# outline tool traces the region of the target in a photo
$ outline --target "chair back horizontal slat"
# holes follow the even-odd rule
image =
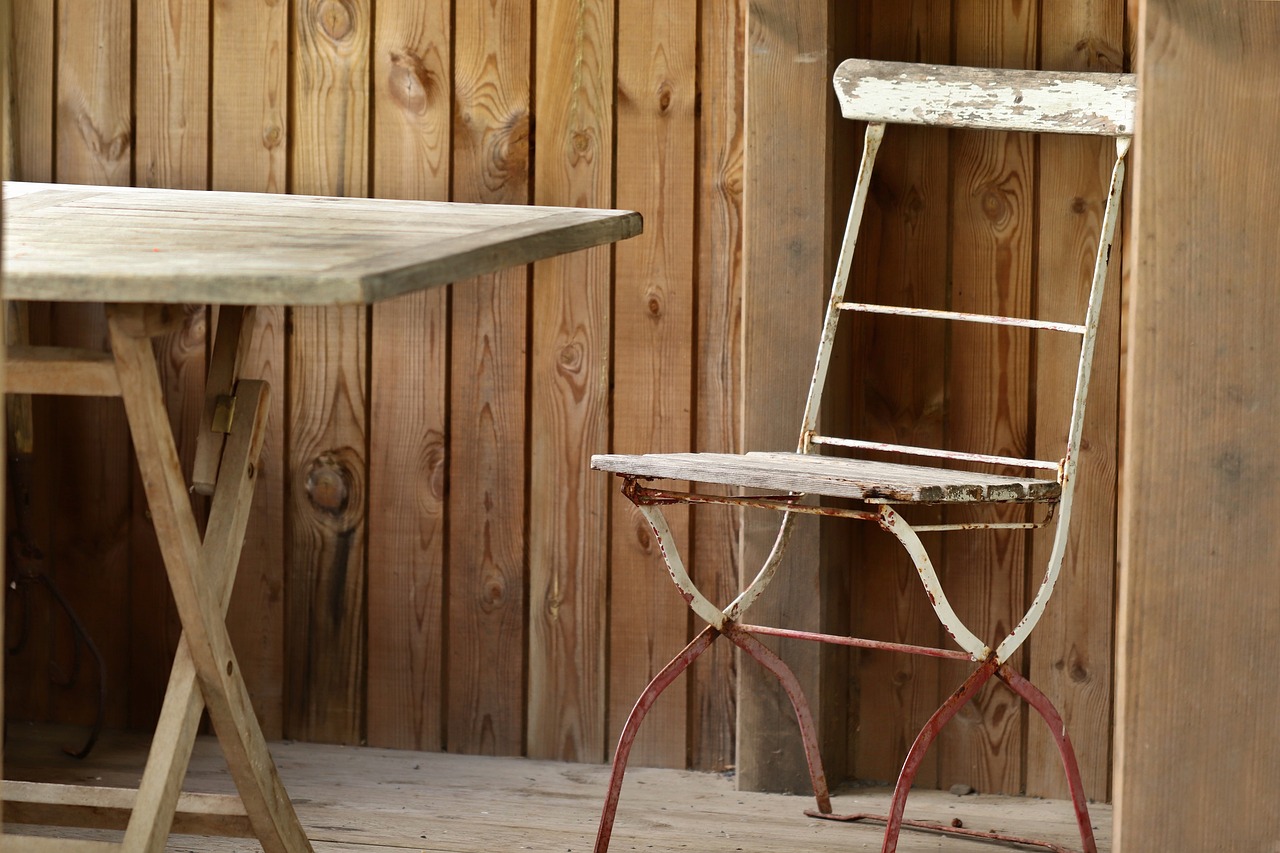
[[[851,59],[842,62],[834,75],[834,85],[845,118],[875,122],[913,124],[997,130],[1117,136],[1132,136],[1136,111],[1136,76],[1131,74],[988,69]]]

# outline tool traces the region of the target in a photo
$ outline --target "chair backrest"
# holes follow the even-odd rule
[[[1136,111],[1135,75],[986,69],[849,59],[840,65],[833,80],[844,117],[867,122],[862,158],[840,252],[801,429],[799,452],[812,452],[816,445],[834,445],[914,456],[1052,470],[1063,484],[1063,512],[1069,508],[1069,485],[1073,481],[1098,322],[1124,174],[1124,160],[1133,131]],[[1007,131],[1112,136],[1116,141],[1116,155],[1098,243],[1086,316],[1077,324],[846,301],[845,292],[877,152],[887,124],[908,124]],[[818,434],[818,414],[837,325],[845,311],[888,314],[1023,327],[1081,336],[1081,349],[1067,443],[1063,457],[1057,460],[1028,459],[874,442]]]

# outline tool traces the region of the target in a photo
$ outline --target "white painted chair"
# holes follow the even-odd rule
[[[623,491],[655,529],[673,581],[707,628],[651,682],[626,724],[615,755],[613,779],[597,839],[596,853],[607,849],[628,752],[641,720],[659,693],[721,634],[773,671],[791,695],[805,743],[818,808],[811,815],[856,820],[872,815],[833,816],[806,701],[791,671],[755,637],[771,635],[972,661],[975,671],[926,724],[905,760],[886,823],[883,851],[894,851],[903,819],[906,797],[925,752],[944,724],[994,676],[1027,701],[1049,723],[1063,759],[1085,852],[1096,851],[1076,760],[1059,715],[1044,695],[1005,663],[1026,640],[1043,613],[1057,582],[1068,538],[1086,398],[1127,153],[1134,126],[1136,95],[1133,75],[979,69],[854,60],[842,63],[833,81],[845,117],[867,122],[861,165],[840,252],[795,452],[687,453],[594,456],[591,466],[623,477]],[[1097,247],[1087,312],[1078,324],[864,303],[846,298],[846,286],[877,152],[889,123],[1019,132],[1099,135],[1116,139],[1116,157]],[[1017,326],[1080,338],[1080,354],[1067,442],[1060,459],[1039,460],[888,444],[819,434],[818,416],[837,326],[846,312],[896,314],[931,322],[943,321]],[[935,613],[960,650],[937,649],[747,624],[743,618],[775,575],[798,513],[832,515],[873,522],[898,540],[914,562]],[[1027,611],[1011,632],[990,644],[967,627],[952,609],[918,533],[923,531],[1042,527],[1056,525],[1044,579]],[[771,509],[783,513],[775,546],[752,582],[724,607],[710,601],[690,579],[660,508],[669,503],[719,503]],[[1035,521],[911,525],[899,511],[910,505],[964,504],[989,506],[1012,503],[1037,506]],[[696,483],[729,485],[766,494],[724,497],[697,492]],[[681,493],[649,486],[651,480],[692,481],[695,490]],[[898,463],[822,455],[831,446],[847,453],[902,459]],[[957,833],[1019,843],[1029,840],[959,829]],[[1023,471],[1021,476],[974,472],[996,466]],[[855,507],[823,506],[822,498],[853,499]]]

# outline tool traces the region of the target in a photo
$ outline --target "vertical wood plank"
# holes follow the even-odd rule
[[[646,212],[646,233],[617,247],[614,349],[622,355],[614,364],[613,453],[639,453],[690,448],[692,383],[695,90],[696,29],[687,23],[697,17],[696,1],[661,0],[620,6],[618,72],[618,155],[617,205]],[[608,734],[611,747],[638,697],[650,679],[688,642],[689,612],[670,580],[649,524],[620,493],[614,478],[609,562],[611,577]],[[680,679],[654,708],[632,749],[637,763],[651,766],[685,767],[688,680]],[[688,508],[675,506],[663,510],[682,551],[688,542]]]
[[[9,42],[9,96],[11,108],[6,136],[12,143],[10,177],[17,180],[52,181],[54,148],[53,140],[54,84],[54,29],[55,0],[30,0],[11,5],[11,38]]]
[[[529,270],[515,268],[458,286],[452,295],[452,371],[449,428],[453,474],[449,495],[449,566],[447,679],[448,689],[447,729],[449,751],[517,756],[524,751],[526,504],[526,374]],[[455,3],[454,199],[467,202],[526,203],[530,200],[530,85],[532,46],[532,2],[493,4],[479,0]]]
[[[288,6],[275,0],[214,0],[212,40],[211,147],[211,187],[218,190],[280,192],[286,189],[288,70]]]
[[[369,557],[368,584],[369,640],[367,702],[370,745],[439,750],[443,745],[442,657],[444,597],[447,345],[447,290],[441,287],[374,306],[371,314]],[[450,9],[446,0],[383,2],[377,8],[373,46],[373,193],[376,197],[448,199],[452,86],[450,79]]]
[[[605,753],[605,668],[608,478],[589,470],[589,455],[608,449],[610,248],[599,248],[536,264],[533,283],[530,438],[530,557],[530,598],[528,752],[531,757],[584,761],[601,761]],[[538,152],[534,164],[534,203],[608,207],[612,203],[615,6],[611,0],[551,0],[537,4],[535,78]]]
[[[5,78],[8,86],[6,139],[9,157],[7,177],[19,180],[50,181],[53,175],[54,141],[54,0],[37,0],[10,6],[11,36]],[[25,643],[20,654],[5,656],[5,709],[8,720],[46,720],[49,690],[46,663],[49,654],[51,607],[34,589],[26,594],[26,606],[20,600],[24,593],[8,592],[5,597],[12,632],[24,625]],[[41,440],[47,444],[49,433],[40,428],[49,423],[49,398],[30,398],[30,412],[37,429],[33,431],[35,473],[32,478],[30,500],[31,544],[49,554],[52,505],[49,477],[44,476],[53,454],[40,450]],[[28,306],[31,316],[30,340],[48,341],[48,306]],[[29,608],[20,616],[19,605]],[[17,633],[4,635],[13,640]]]
[[[785,449],[795,447],[823,309],[829,289],[830,167],[828,146],[833,124],[829,45],[831,3],[760,0],[749,5],[746,77],[747,138],[745,175],[743,361],[743,442],[746,449]],[[805,791],[809,784],[798,728],[789,701],[774,679],[753,662],[745,659],[738,679],[738,784],[747,789]],[[752,621],[821,631],[819,613],[823,589],[817,520],[804,518],[797,521],[789,550],[770,589],[749,613]],[[829,727],[818,712],[825,704],[820,651],[814,644],[780,643],[780,653],[798,675],[825,735]],[[756,574],[774,542],[779,516],[772,513],[750,513],[744,519],[742,570],[744,582]],[[841,771],[835,765],[827,771],[838,779]]]
[[[246,356],[241,375],[266,381],[272,389],[265,444],[259,458],[253,507],[228,614],[228,628],[263,734],[270,739],[283,736],[284,666],[285,470],[285,309],[265,306],[256,308],[251,347]],[[279,192],[285,189],[288,54],[287,5],[270,0],[216,0],[213,9],[210,168],[212,190]]]
[[[1028,316],[1032,308],[1034,220],[1034,142],[1028,134],[957,132],[952,149],[953,216],[951,308],[960,311]],[[1025,330],[958,324],[950,331],[948,441],[955,448],[1020,457],[1029,451],[1031,338]],[[943,583],[956,610],[980,637],[1001,639],[1021,617],[1025,585],[1027,537],[1019,532],[989,531],[948,535],[945,545]],[[1023,706],[1011,692],[996,684],[983,690],[956,718],[939,740],[939,784],[964,783],[982,791],[1017,793],[1022,788]],[[961,1],[954,6],[955,62],[962,65],[1033,68],[1036,61],[1037,5],[1032,3]],[[970,667],[943,665],[939,703],[962,681]],[[1015,509],[1003,513],[989,512],[983,517],[1020,520],[1024,511]],[[949,511],[948,520],[957,520],[963,514]]]
[[[704,0],[700,3],[698,161],[697,247],[695,372],[695,449],[707,452],[740,452],[743,219],[744,74],[747,0]],[[734,649],[722,641],[713,645],[685,677],[692,678],[689,727],[691,767],[719,772],[735,766],[736,671]],[[741,512],[725,508],[693,507],[690,570],[700,589],[714,602],[732,601],[738,585]]]
[[[878,158],[852,287],[873,303],[946,307],[948,218],[948,134],[939,130],[894,126],[888,130]],[[861,428],[864,438],[892,443],[939,447],[945,445],[945,328],[939,323],[853,316],[860,344]],[[894,780],[916,734],[938,705],[938,665],[934,659],[866,651],[858,657],[858,726],[852,737],[856,778]],[[854,573],[853,620],[856,635],[937,646],[944,636],[909,558],[896,540],[874,529],[864,528]],[[910,3],[869,7],[862,35],[870,58],[947,64],[950,59],[950,2],[916,0]],[[917,784],[936,784],[937,753],[927,755]],[[942,536],[924,534],[925,545],[936,556]],[[914,513],[911,520],[925,523],[927,511]]]
[[[123,408],[118,400],[54,400],[46,445],[53,482],[55,514],[48,548],[50,570],[102,653],[111,678],[128,678],[128,625],[119,617],[129,609],[130,441]],[[132,54],[130,4],[125,0],[62,1],[58,5],[57,48],[56,179],[62,182],[129,185],[132,167],[131,78]],[[56,305],[51,314],[51,344],[106,349],[106,318],[100,306]],[[89,722],[97,703],[97,673],[84,666],[73,691],[55,699],[60,719]],[[107,692],[106,724],[120,726],[127,723],[127,691],[117,688]],[[54,655],[64,664],[69,660],[68,633],[55,632]]]
[[[209,0],[144,0],[137,9],[135,40],[135,183],[140,186],[203,189],[207,187],[209,92]],[[168,671],[181,631],[146,502],[138,499],[133,505],[131,536],[131,664],[129,688],[130,725],[148,728],[157,717],[168,680]],[[184,327],[154,340],[171,423],[184,473],[190,474],[202,407],[208,320],[205,306],[188,306]],[[203,517],[205,500],[193,497],[197,518]],[[142,495],[140,477],[134,473],[133,493]]]
[[[1031,679],[1057,704],[1077,749],[1085,790],[1092,798],[1107,799],[1110,773],[1116,498],[1120,280],[1120,256],[1117,251],[1108,284],[1102,324],[1097,341],[1067,558],[1052,602],[1033,635],[1028,649]],[[1112,141],[1045,135],[1040,142],[1036,316],[1053,319],[1083,318],[1115,151]],[[1123,2],[1082,4],[1061,0],[1043,0],[1040,67],[1057,70],[1123,71]],[[1066,440],[1080,342],[1072,336],[1042,334],[1036,336],[1036,457],[1046,460],[1061,457]],[[1062,798],[1069,795],[1057,750],[1046,726],[1032,713],[1028,721],[1026,794]],[[1037,588],[1052,545],[1049,531],[1034,536],[1028,596]]]
[[[286,736],[315,741],[359,742],[364,736],[366,614],[365,595],[367,368],[367,312],[361,307],[293,309],[287,350],[289,391],[289,527],[286,598]],[[293,21],[292,164],[293,188],[296,192],[361,197],[368,189],[368,111],[371,10],[368,0],[338,3],[321,0],[297,0]]]
[[[1280,144],[1280,113],[1270,107],[1280,86],[1280,5],[1261,2],[1207,5],[1179,0],[1146,0],[1142,13],[1137,70],[1142,85],[1134,162],[1138,267],[1134,274],[1122,517],[1115,812],[1116,850],[1280,849],[1280,810],[1272,793],[1280,752],[1272,727],[1280,697],[1280,671],[1265,662],[1280,644],[1280,530],[1274,521],[1280,501],[1280,455],[1274,438],[1280,398],[1274,370],[1280,351],[1275,329],[1275,271],[1280,265],[1280,211],[1273,202],[1280,171],[1273,154]],[[1195,809],[1169,809],[1171,798],[1196,805]]]

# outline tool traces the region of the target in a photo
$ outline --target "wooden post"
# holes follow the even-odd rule
[[[751,2],[748,13],[746,89],[747,132],[745,186],[743,444],[747,450],[790,450],[796,446],[807,387],[830,283],[830,141],[834,112],[830,78],[834,63],[828,46],[833,4],[778,0]],[[740,663],[737,767],[742,789],[807,791],[809,782],[795,717],[788,700],[775,680],[750,660]],[[770,590],[750,612],[751,621],[820,631],[823,586],[817,521],[808,517],[798,520],[788,553]],[[812,704],[821,737],[843,726],[843,718],[829,722],[822,714],[824,691],[838,688],[823,679],[823,650],[814,644],[782,643],[776,647],[799,678]],[[748,513],[744,519],[742,572],[748,580],[758,571],[774,541],[779,517],[771,513]],[[830,766],[827,773],[838,780],[842,767]]]
[[[1280,500],[1280,453],[1275,427],[1280,411],[1275,365],[1280,362],[1280,336],[1276,335],[1276,271],[1280,266],[1280,208],[1275,203],[1280,151],[1280,5],[1275,3],[1145,0],[1139,25],[1137,70],[1141,87],[1134,167],[1137,253],[1131,308],[1122,518],[1115,804],[1116,850],[1280,850],[1280,809],[1274,796],[1280,748],[1273,729],[1280,701],[1280,670],[1272,662],[1280,641],[1280,529],[1275,522]]]

